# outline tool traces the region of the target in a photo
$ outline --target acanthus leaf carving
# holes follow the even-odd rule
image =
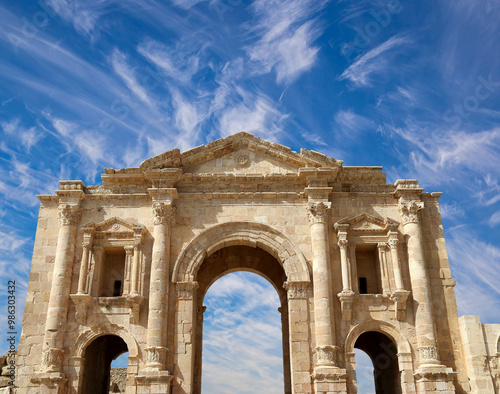
[[[400,215],[403,220],[403,224],[412,223],[419,223],[418,214],[419,210],[423,209],[424,205],[423,201],[407,201],[400,198],[398,207],[399,209]]]
[[[309,220],[311,224],[318,223],[323,223],[327,222],[328,218],[328,213],[331,207],[331,202],[309,202],[307,207],[306,207],[308,215]]]
[[[170,204],[160,203],[154,203],[152,209],[154,224],[157,225],[162,224],[171,225],[175,216],[176,208]]]
[[[58,219],[59,217],[60,226],[76,226],[79,221],[81,216],[82,210],[79,206],[67,204],[59,206]]]

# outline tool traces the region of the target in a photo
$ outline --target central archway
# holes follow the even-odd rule
[[[201,381],[203,297],[210,285],[222,276],[230,272],[244,270],[256,273],[268,279],[273,285],[278,293],[281,303],[284,364],[285,392],[292,392],[292,388],[295,384],[299,385],[310,379],[312,356],[310,346],[311,342],[310,331],[309,300],[311,295],[309,266],[299,249],[283,234],[270,226],[261,223],[243,221],[218,224],[203,231],[183,248],[176,261],[173,269],[172,280],[176,285],[176,357],[179,364],[185,366],[175,373],[173,393],[199,393],[201,389]],[[290,343],[302,350],[295,354],[289,350]]]
[[[283,360],[284,393],[291,393],[291,386],[288,317],[288,303],[286,291],[283,287],[286,277],[283,269],[276,259],[262,249],[245,246],[232,246],[218,250],[206,258],[198,271],[197,280],[199,286],[197,296],[197,305],[202,305],[206,294],[212,284],[228,274],[244,271],[259,275],[267,280],[276,290],[279,301],[279,309],[281,316],[281,330],[282,336],[281,341]],[[201,393],[202,362],[203,358],[202,352],[203,346],[203,315],[206,306],[196,308],[196,347],[195,362],[194,393]],[[241,392],[253,389],[248,387],[239,387]]]

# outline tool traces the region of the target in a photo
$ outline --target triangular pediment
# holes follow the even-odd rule
[[[189,150],[182,153],[177,149],[166,152],[145,161],[139,166],[142,171],[160,170],[170,168],[182,168],[183,173],[259,173],[264,174],[297,172],[299,168],[308,167],[340,167],[342,162],[326,156],[317,152],[301,149],[300,153],[294,152],[289,148],[279,144],[263,140],[247,132],[242,132]]]
[[[107,232],[105,233],[112,232],[119,233],[126,232],[138,232],[136,231],[142,232],[144,226],[140,224],[127,221],[117,217],[112,217],[95,225],[95,230],[99,232]]]
[[[382,218],[376,217],[367,213],[363,213],[358,215],[340,220],[336,223],[336,227],[343,226],[348,226],[348,231],[385,231],[389,229],[394,229],[398,227],[399,223],[392,219],[388,218]]]

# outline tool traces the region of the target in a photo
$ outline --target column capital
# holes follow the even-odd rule
[[[396,239],[391,239],[387,242],[387,246],[388,245],[390,249],[397,249],[398,247],[399,241],[396,237]]]
[[[283,284],[283,289],[287,290],[287,294],[289,299],[294,299],[307,298],[307,290],[310,284],[310,282],[288,282],[288,281]]]
[[[79,221],[81,216],[82,210],[78,205],[62,204],[59,206],[58,219],[59,217],[60,226],[76,226]]]
[[[380,250],[385,250],[387,248],[388,244],[389,243],[384,242],[380,242],[378,243],[377,244],[377,248]]]
[[[331,202],[309,202],[306,208],[308,214],[308,218],[311,225],[315,223],[326,223],[328,220],[328,212],[331,207]]]
[[[352,248],[352,244],[346,239],[339,239],[337,245],[338,243],[339,248],[343,250],[347,250],[350,245]]]
[[[195,296],[196,289],[198,288],[198,282],[194,281],[192,282],[177,282],[176,285],[176,298],[179,299],[193,300]]]
[[[406,200],[400,197],[398,204],[398,209],[404,225],[410,223],[419,223],[418,211],[424,208],[424,204],[422,201],[410,200]]]
[[[152,210],[154,222],[154,225],[161,225],[159,224],[171,225],[173,222],[176,210],[176,208],[170,203],[156,202],[152,204]]]
[[[320,346],[316,347],[317,363],[319,365],[324,365],[335,366],[337,357],[338,347],[336,346],[332,346],[326,345],[328,346]]]

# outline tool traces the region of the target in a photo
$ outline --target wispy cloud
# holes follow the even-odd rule
[[[252,3],[252,8],[257,16],[257,25],[251,28],[260,35],[260,39],[254,44],[246,48],[251,61],[256,64],[252,71],[256,74],[269,73],[272,69],[276,70],[278,83],[291,82],[310,69],[316,63],[318,47],[313,46],[314,42],[322,33],[321,23],[315,18],[315,14],[323,8],[328,1],[296,0],[274,0],[270,1],[258,0]]]
[[[393,50],[409,44],[413,41],[406,36],[396,35],[359,57],[340,75],[339,80],[348,80],[356,87],[372,86],[371,77],[375,74],[383,72],[387,73],[395,67],[389,67],[387,55]]]
[[[336,133],[337,137],[339,136],[353,140],[357,140],[357,139],[361,132],[365,131],[371,127],[373,128],[373,122],[367,118],[361,115],[355,113],[351,108],[347,110],[339,110],[335,115],[334,119],[337,125],[339,126],[338,133]]]

